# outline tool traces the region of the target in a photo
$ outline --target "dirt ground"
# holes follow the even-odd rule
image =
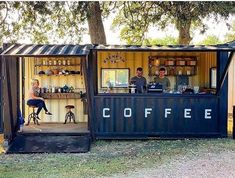
[[[235,151],[225,151],[221,153],[203,153],[193,158],[187,155],[174,158],[174,159],[159,166],[154,168],[149,168],[139,169],[135,171],[132,171],[126,174],[118,174],[110,177],[114,178],[118,178],[122,177],[129,178],[200,178],[235,178]]]
[[[0,178],[6,178],[10,177],[19,178],[23,178],[27,177],[34,178],[39,178],[43,177],[48,178],[92,178],[123,178],[166,178],[170,177],[175,178],[209,178],[213,177],[226,178],[235,177],[235,140],[227,138],[228,139],[196,139],[172,140],[120,141],[97,141],[93,144],[90,152],[82,154],[11,154],[13,155],[0,154]]]
[[[12,155],[0,154],[0,178],[9,178],[7,177],[22,178],[28,177],[39,178],[43,177],[48,178],[92,178],[167,178],[231,178],[235,177],[235,140],[228,138],[223,139],[195,139],[173,140],[121,141],[97,141],[93,144],[90,152],[83,154],[14,154]],[[229,131],[231,134],[231,123],[229,123]],[[1,134],[0,136],[0,144],[3,140]],[[0,153],[4,150],[0,146]]]

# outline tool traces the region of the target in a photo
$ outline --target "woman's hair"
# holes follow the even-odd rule
[[[31,81],[31,85],[35,84],[36,83],[40,84],[39,83],[39,80],[37,79],[32,79]]]

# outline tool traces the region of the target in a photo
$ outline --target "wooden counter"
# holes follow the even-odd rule
[[[41,93],[41,97],[43,97],[45,99],[77,99],[81,98],[80,93]]]

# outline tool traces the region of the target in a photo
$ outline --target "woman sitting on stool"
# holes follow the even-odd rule
[[[38,115],[42,109],[42,107],[45,111],[45,114],[50,115],[52,115],[48,110],[46,106],[43,98],[41,97],[39,97],[40,91],[39,85],[39,81],[36,79],[32,79],[31,83],[32,87],[29,93],[29,100],[27,101],[27,105],[31,106],[35,106],[38,107],[38,108],[36,113],[38,117]]]

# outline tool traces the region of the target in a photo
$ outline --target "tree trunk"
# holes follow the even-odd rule
[[[184,21],[178,21],[177,29],[179,30],[179,44],[184,45],[189,45],[192,39],[190,35],[191,20],[188,20]]]
[[[92,45],[93,44],[106,44],[106,37],[102,20],[102,13],[101,11],[99,2],[88,2],[88,22],[90,37]]]

